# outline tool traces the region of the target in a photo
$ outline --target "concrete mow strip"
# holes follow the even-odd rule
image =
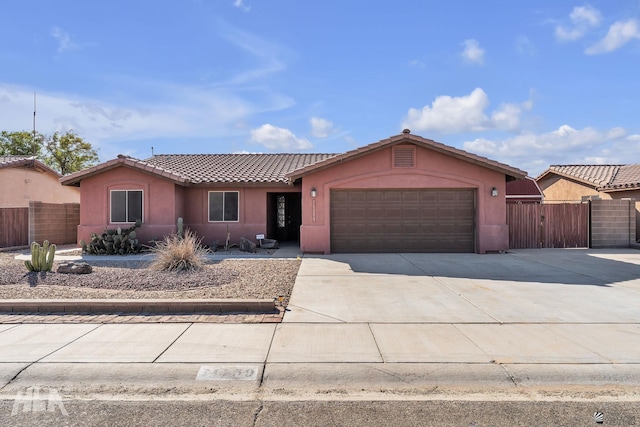
[[[268,358],[268,363],[287,362],[297,363],[302,362],[383,362],[368,325],[364,324],[296,324],[292,323],[286,324],[282,323],[277,326],[270,352]]]
[[[190,324],[105,324],[74,342],[42,360],[45,362],[152,362],[182,333],[188,328]]]
[[[488,363],[492,359],[488,355],[452,325],[442,324],[370,324],[371,328],[383,358],[386,363],[400,362],[405,363],[411,362],[430,363]]]
[[[0,332],[0,362],[34,362],[61,348],[82,336],[99,327],[99,325],[93,324],[22,324]]]
[[[613,363],[620,364],[624,363],[631,364],[640,364],[640,324],[562,324],[560,325],[547,325],[547,328],[583,346]]]
[[[537,324],[516,324],[494,325],[470,324],[455,325],[460,331],[468,337],[497,363],[608,363],[606,359],[563,336],[552,331],[547,325]]]
[[[194,324],[156,361],[161,362],[188,362],[207,363],[212,362],[265,363],[275,328],[275,324]]]

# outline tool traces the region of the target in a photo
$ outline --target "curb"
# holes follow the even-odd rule
[[[8,300],[0,300],[0,313],[12,313],[16,314],[33,313],[74,313],[89,314],[126,313],[189,314],[197,313],[208,314],[253,313],[279,313],[274,300],[270,299],[143,299],[129,300],[107,299],[10,299]]]

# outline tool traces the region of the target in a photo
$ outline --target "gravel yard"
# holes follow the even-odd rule
[[[126,257],[113,261],[92,261],[89,256],[84,260],[93,266],[93,272],[85,275],[55,273],[59,261],[54,262],[53,273],[28,273],[23,261],[15,260],[16,253],[0,253],[0,299],[69,298],[123,298],[128,299],[151,298],[275,298],[283,294],[287,304],[301,261],[292,259],[229,259],[218,261],[209,261],[203,270],[190,273],[157,272],[146,268],[146,261],[125,261]]]

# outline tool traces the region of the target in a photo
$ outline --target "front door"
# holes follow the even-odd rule
[[[301,223],[301,193],[270,193],[270,208],[272,211],[269,216],[272,224],[269,228],[275,231],[275,238],[279,241],[299,241],[299,231]]]

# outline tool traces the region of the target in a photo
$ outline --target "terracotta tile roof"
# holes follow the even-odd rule
[[[500,172],[513,179],[522,179],[528,176],[526,172],[516,168],[472,153],[412,134],[407,132],[367,145],[310,165],[290,173],[289,177],[293,179],[327,168],[337,162],[355,158],[365,155],[371,152],[383,149],[387,147],[403,143],[411,143],[467,161]]]
[[[290,184],[286,174],[291,171],[311,163],[335,156],[334,154],[177,154],[173,155],[157,155],[145,160],[140,160],[122,155],[117,158],[62,178],[61,182],[65,185],[79,185],[81,180],[96,174],[121,166],[131,167],[150,173],[165,177],[183,185],[225,183],[264,184],[277,183]]]
[[[538,181],[550,174],[554,174],[579,181],[592,186],[599,191],[616,191],[640,188],[640,164],[634,164],[630,165],[552,165],[536,179]]]
[[[0,156],[0,167],[2,167],[12,165],[18,163],[23,162],[26,160],[33,160],[36,158],[32,156]]]
[[[187,177],[190,182],[195,184],[204,183],[290,183],[286,175],[292,171],[335,156],[335,154],[196,154],[192,155],[184,154],[177,155],[157,155],[144,161]]]
[[[44,163],[33,156],[25,156],[11,155],[9,156],[0,156],[0,168],[7,168],[24,166],[28,166],[36,168],[46,172],[52,173],[58,177],[63,176],[53,169],[48,166]]]
[[[613,180],[602,187],[602,191],[611,191],[631,189],[635,189],[640,188],[640,164],[633,164],[631,165],[627,165],[621,166],[617,174],[613,178]]]

